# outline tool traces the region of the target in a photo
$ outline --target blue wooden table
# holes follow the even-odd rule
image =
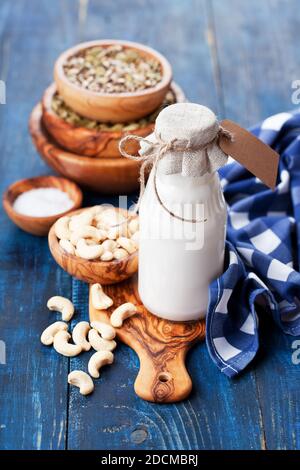
[[[56,265],[49,252],[46,238],[36,238],[17,229],[0,211],[0,345],[6,344],[6,364],[0,364],[0,449],[300,449],[300,369],[291,360],[293,338],[284,335],[266,319],[262,323],[260,355],[240,378],[230,381],[213,366],[204,343],[194,347],[188,358],[188,367],[194,381],[194,391],[187,401],[174,405],[157,405],[141,401],[134,393],[133,385],[138,369],[138,360],[133,351],[121,344],[117,350],[115,365],[105,371],[92,396],[86,398],[67,386],[67,373],[86,364],[86,358],[66,359],[41,346],[39,338],[42,329],[55,318],[46,308],[46,300],[56,293],[72,298],[78,310],[77,318],[87,319],[87,287],[71,278]],[[0,191],[17,179],[50,172],[34,149],[27,131],[28,115],[52,79],[53,64],[59,53],[75,43],[96,38],[124,38],[149,44],[164,53],[173,65],[175,79],[184,89],[189,99],[211,107],[222,118],[227,117],[247,126],[271,114],[296,107],[291,103],[292,81],[300,78],[299,32],[300,28],[299,0],[130,0],[14,0],[0,0],[0,79],[5,81],[7,89],[6,105],[0,105]],[[86,194],[85,203],[109,201],[96,195]]]

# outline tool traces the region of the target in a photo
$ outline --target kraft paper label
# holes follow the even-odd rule
[[[264,143],[252,134],[234,122],[229,120],[224,120],[219,124],[233,134],[233,142],[224,136],[220,136],[219,145],[224,152],[232,157],[263,182],[272,189],[274,189],[276,185],[277,176],[279,161],[279,155],[269,146]]]

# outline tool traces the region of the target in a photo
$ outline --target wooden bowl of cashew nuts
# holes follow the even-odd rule
[[[138,216],[130,211],[109,206],[97,206],[74,211],[58,220],[51,228],[48,235],[49,248],[54,259],[66,272],[78,279],[88,283],[99,283],[103,285],[114,284],[126,280],[137,272],[138,268]]]

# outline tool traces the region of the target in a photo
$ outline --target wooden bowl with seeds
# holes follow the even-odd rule
[[[126,220],[131,220],[128,224],[120,225],[118,229],[122,228],[121,236],[126,229],[127,239],[132,236],[133,246],[129,252],[123,253],[120,259],[113,258],[111,261],[103,261],[99,255],[97,259],[87,259],[80,257],[77,251],[80,243],[78,236],[83,235],[83,231],[79,232],[80,220],[73,216],[83,216],[83,227],[86,222],[90,222],[95,228],[102,225],[96,225],[97,215],[96,209],[103,206],[97,206],[93,208],[87,208],[71,212],[66,219],[57,222],[65,226],[70,227],[70,222],[73,229],[69,235],[64,235],[64,228],[56,228],[55,224],[51,227],[48,237],[49,246],[52,256],[62,269],[78,279],[88,283],[99,283],[103,285],[114,284],[129,278],[137,272],[138,268],[138,243],[137,238],[133,234],[138,235],[138,216],[134,215],[127,210],[115,208],[108,208],[107,211],[114,211]],[[91,239],[88,249],[103,245],[108,239],[97,241]],[[116,244],[113,253],[119,250],[127,251],[119,247],[116,237],[112,241]],[[129,223],[134,224],[136,231],[132,232],[128,229]],[[104,254],[110,250],[103,248],[101,256],[105,258]],[[93,214],[92,222],[89,218],[89,212]],[[99,237],[105,238],[102,233]],[[58,239],[63,236],[68,238]],[[98,231],[103,231],[100,227]],[[88,238],[85,243],[89,243]]]
[[[161,105],[170,86],[172,78],[172,69],[166,58],[156,51],[144,45],[129,41],[111,40],[99,40],[80,44],[62,53],[56,61],[54,69],[54,77],[58,91],[65,103],[80,115],[93,120],[116,123],[133,121],[150,114]]]
[[[97,158],[82,156],[63,150],[48,133],[42,123],[42,107],[39,103],[32,111],[29,122],[29,128],[34,145],[41,156],[49,166],[59,174],[76,182],[83,187],[102,194],[127,194],[138,190],[139,186],[139,180],[140,162],[127,159],[123,157],[117,158]]]
[[[151,114],[139,120],[128,123],[119,123],[115,124],[107,123],[102,123],[97,121],[84,118],[67,106],[57,92],[57,87],[53,83],[45,92],[42,99],[43,115],[42,117],[44,126],[57,143],[65,149],[80,155],[92,157],[105,157],[107,158],[120,157],[118,146],[121,138],[130,133],[144,137],[153,132],[155,120],[157,116],[162,109],[170,104],[182,102],[186,101],[185,95],[178,85],[172,82],[161,106]],[[132,154],[138,150],[136,142],[128,143],[128,149]]]

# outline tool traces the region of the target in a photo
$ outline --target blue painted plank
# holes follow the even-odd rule
[[[254,375],[252,371],[235,381],[231,381],[219,373],[210,361],[204,343],[191,352],[188,362],[194,384],[194,391],[188,401],[174,405],[156,405],[145,402],[134,395],[133,384],[138,371],[138,360],[134,352],[120,343],[116,353],[116,363],[105,370],[96,384],[95,394],[87,398],[80,396],[75,388],[70,389],[68,440],[68,449],[231,449],[260,448],[264,446],[261,418]],[[85,40],[108,37],[126,38],[146,43],[162,51],[171,61],[175,71],[175,78],[183,87],[190,99],[206,104],[217,111],[222,108],[218,81],[214,77],[214,71],[211,66],[211,55],[210,43],[213,32],[210,12],[205,1],[162,0],[157,7],[156,1],[126,1],[112,2],[105,1],[90,1],[82,37]],[[81,313],[80,319],[88,319],[87,300],[87,291],[84,285],[75,283],[73,298]],[[85,369],[91,352],[71,360],[71,369]]]
[[[259,400],[261,404],[264,424],[266,445],[268,449],[300,449],[300,411],[299,407],[300,389],[300,365],[292,363],[292,358],[294,337],[283,335],[279,329],[271,325],[269,321],[265,321],[263,325],[261,339],[261,363],[256,373]]]
[[[284,1],[280,0],[270,0],[264,1],[256,0],[249,2],[237,0],[210,0],[214,14],[215,46],[219,66],[226,117],[237,121],[247,127],[272,114],[288,110],[294,106],[291,101],[291,83],[299,76],[299,52],[296,39],[299,31],[299,2],[295,0]]]
[[[132,387],[138,368],[138,360],[132,351],[122,345],[118,348],[116,364],[110,369],[105,370],[92,397],[84,398],[75,390],[70,391],[69,430],[66,437],[66,417],[67,413],[66,380],[68,361],[41,347],[37,339],[43,328],[54,316],[45,310],[46,297],[58,292],[71,296],[70,279],[51,260],[45,241],[21,233],[1,214],[1,246],[9,246],[8,253],[1,250],[1,304],[0,337],[13,345],[7,349],[8,364],[0,367],[0,448],[64,448],[66,438],[69,448],[175,448],[271,448],[299,448],[299,413],[296,406],[299,386],[296,367],[290,363],[290,338],[283,337],[270,326],[264,339],[261,360],[238,380],[230,381],[214,369],[202,344],[191,352],[188,363],[195,385],[195,391],[187,402],[170,406],[159,406],[146,403],[134,396]],[[27,117],[31,108],[51,78],[53,62],[60,51],[79,40],[100,37],[126,37],[148,43],[166,54],[174,66],[175,78],[184,88],[191,99],[202,103],[244,124],[249,124],[273,112],[281,111],[290,98],[289,81],[296,78],[297,54],[295,38],[299,24],[295,1],[290,1],[282,16],[281,2],[272,1],[273,16],[263,2],[214,1],[212,10],[209,1],[160,1],[159,17],[155,2],[128,1],[123,9],[122,2],[90,1],[87,21],[78,22],[77,2],[67,2],[31,0],[29,9],[26,1],[10,2],[3,0],[0,6],[0,78],[8,80],[8,105],[0,107],[1,119],[0,137],[1,147],[1,191],[10,182],[20,177],[49,172],[33,150],[27,131]],[[86,356],[71,360],[71,368],[82,366],[88,361]],[[81,302],[85,296],[84,292],[74,290],[73,297]],[[98,201],[97,195],[86,195],[86,203]],[[86,318],[87,308],[83,302],[81,316]],[[15,70],[22,70],[22,81]],[[238,43],[237,57],[232,53]],[[15,404],[7,404],[12,396]],[[45,28],[50,32],[45,40]],[[267,86],[263,82],[263,77],[267,77]],[[278,379],[274,390],[274,376]],[[142,10],[144,21],[140,21]]]
[[[212,0],[215,19],[216,40],[226,116],[245,125],[253,124],[271,114],[295,108],[291,101],[291,82],[299,77],[299,51],[297,39],[300,23],[299,1],[295,0],[286,1],[276,0],[243,2],[236,0]],[[260,402],[263,420],[266,449],[300,449],[300,416],[298,403],[300,385],[299,366],[293,364],[291,358],[293,337],[285,336],[269,322],[265,322],[261,335],[261,344],[260,359],[255,370],[258,398]]]
[[[47,299],[54,294],[71,294],[71,279],[57,268],[49,253],[46,238],[38,238],[24,233],[12,224],[1,209],[0,214],[0,339],[6,343],[6,364],[0,366],[0,449],[64,449],[66,444],[67,398],[66,376],[68,369],[68,359],[58,361],[57,355],[40,344],[39,337],[43,329],[57,317],[46,309]],[[0,189],[2,193],[6,186],[15,180],[24,177],[48,172],[47,168],[40,160],[33,148],[28,134],[27,123],[31,108],[40,97],[43,89],[51,80],[52,63],[59,49],[63,44],[64,33],[59,19],[60,1],[32,0],[28,8],[28,2],[21,0],[14,2],[3,0],[0,7],[0,78],[7,82],[7,104],[0,107],[1,118],[0,125]]]
[[[162,0],[158,4],[157,0],[135,0],[112,2],[108,0],[88,0],[86,25],[82,28],[81,40],[88,40],[110,38],[123,39],[141,42],[157,49],[167,57],[173,66],[174,78],[183,88],[190,100],[206,105],[219,112],[218,92],[215,88],[214,74],[210,65],[211,59],[211,52],[207,44],[210,33],[210,24],[205,0]]]

